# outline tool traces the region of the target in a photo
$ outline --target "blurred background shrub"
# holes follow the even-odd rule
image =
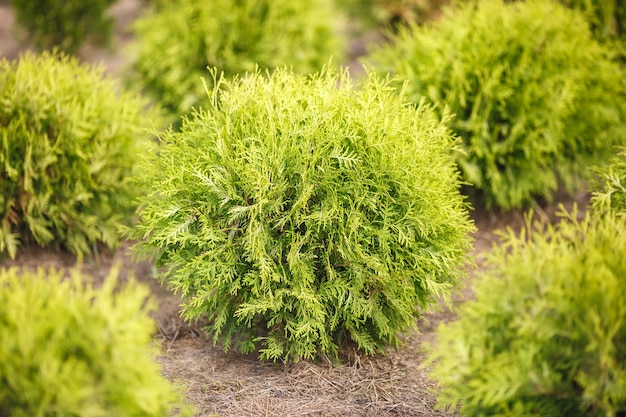
[[[98,416],[154,417],[192,415],[184,404],[182,393],[160,374],[160,368],[153,360],[157,351],[152,344],[152,336],[155,326],[148,314],[154,307],[149,298],[149,289],[132,281],[121,287],[117,284],[117,272],[112,272],[101,287],[95,288],[79,271],[74,271],[71,278],[64,278],[62,271],[41,269],[36,272],[0,269],[0,381],[0,415],[7,417],[30,416],[34,417],[55,416],[77,417]]]
[[[107,46],[112,36],[113,21],[106,11],[116,0],[11,0],[11,4],[15,13],[17,22],[24,28],[28,38],[38,50],[51,50],[56,48],[68,53],[75,53],[89,38]]]
[[[203,76],[211,89],[211,78],[206,67],[214,67],[228,76],[255,70],[256,65],[265,70],[289,64],[296,72],[307,73],[318,70],[333,57],[334,62],[340,63],[345,53],[344,39],[339,32],[343,20],[332,0],[293,1],[289,0],[218,0],[212,1],[182,0],[178,1],[158,1],[155,13],[140,19],[136,22],[135,31],[138,38],[137,55],[131,76],[158,102],[170,112],[172,121],[177,122],[181,115],[187,114],[206,97],[205,85],[200,81]]]
[[[374,51],[368,59],[381,70],[390,71],[408,82],[409,97],[416,103],[425,97],[454,113],[453,128],[463,140],[463,151],[456,156],[465,179],[480,193],[487,205],[506,209],[527,206],[539,198],[550,199],[561,185],[569,192],[582,185],[580,179],[588,177],[589,167],[602,162],[614,153],[614,146],[626,142],[626,93],[624,71],[614,60],[612,51],[594,39],[581,12],[568,9],[557,3],[543,0],[507,3],[497,0],[484,0],[446,9],[442,18],[424,27],[413,25],[392,36],[392,42]]]
[[[346,0],[337,2],[346,12],[349,16],[356,20],[365,28],[391,28],[412,23],[423,23],[437,17],[442,6],[450,2],[447,0]]]
[[[149,137],[146,129],[150,127],[150,118],[156,115],[146,109],[146,102],[137,95],[122,91],[113,81],[103,77],[103,67],[82,65],[75,59],[61,53],[44,52],[40,55],[29,53],[14,61],[0,60],[0,251],[15,256],[19,242],[33,241],[43,246],[56,243],[79,255],[92,254],[100,243],[114,249],[121,239],[118,227],[131,222],[135,208],[132,200],[140,190],[126,183],[126,178],[134,173],[137,159]]]
[[[458,320],[440,326],[437,332],[437,342],[430,351],[431,375],[441,386],[439,406],[452,408],[467,416],[572,416],[599,417],[624,415],[626,408],[626,264],[626,218],[609,211],[600,215],[590,212],[580,222],[574,212],[565,216],[558,226],[529,225],[516,237],[509,231],[502,244],[495,247],[490,258],[490,269],[481,273],[473,288],[476,298],[460,307]]]

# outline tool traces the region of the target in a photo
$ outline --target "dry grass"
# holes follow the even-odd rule
[[[184,384],[188,400],[199,409],[199,416],[396,416],[446,416],[453,415],[434,410],[433,383],[427,379],[425,371],[419,368],[421,352],[412,352],[419,344],[419,339],[400,350],[391,352],[386,356],[364,357],[354,354],[343,364],[334,364],[328,361],[313,363],[306,361],[289,364],[260,362],[253,356],[245,356],[234,353],[225,353],[203,339],[187,337],[174,341],[163,340],[164,352],[160,359],[165,375]]]

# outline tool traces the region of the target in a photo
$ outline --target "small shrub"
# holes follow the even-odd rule
[[[76,271],[66,280],[61,271],[40,269],[36,272],[0,269],[0,380],[0,414],[4,417],[51,416],[81,417],[86,416],[163,417],[178,409],[186,413],[181,394],[161,375],[159,367],[153,360],[151,340],[155,322],[147,315],[153,306],[148,297],[148,288],[132,282],[118,289],[116,273],[111,273],[100,288],[96,288]]]
[[[16,61],[0,60],[0,251],[15,255],[20,240],[34,240],[42,246],[57,242],[79,255],[91,253],[97,243],[103,243],[112,248],[120,242],[119,226],[129,222],[135,209],[132,202],[137,190],[125,182],[125,178],[133,173],[136,159],[146,135],[141,131],[148,113],[143,111],[145,103],[136,96],[119,91],[113,82],[102,77],[102,67],[81,65],[77,60],[59,53],[44,53],[40,55],[26,54]]]
[[[469,244],[468,232],[473,229],[459,190],[458,173],[449,154],[456,142],[445,125],[426,104],[413,108],[384,80],[371,73],[355,87],[347,73],[328,69],[305,78],[281,67],[272,75],[258,72],[233,80],[217,80],[205,108],[183,123],[181,132],[169,131],[161,136],[161,145],[146,162],[145,174],[137,180],[141,186],[151,186],[153,191],[143,198],[135,237],[145,239],[139,248],[156,253],[158,266],[165,267],[162,277],[187,300],[182,312],[187,319],[209,318],[208,330],[227,350],[235,340],[242,351],[260,350],[262,360],[313,358],[319,353],[335,354],[339,344],[352,340],[367,354],[399,343],[399,333],[415,325],[415,316],[438,295],[446,294],[458,278]]]
[[[574,212],[557,227],[549,227],[547,231],[529,225],[519,237],[509,235],[503,245],[495,248],[491,260],[492,270],[485,272],[474,287],[476,299],[461,306],[458,320],[442,326],[437,331],[438,344],[429,357],[435,364],[431,374],[441,385],[440,406],[459,407],[462,414],[469,416],[619,416],[626,412],[626,264],[626,219],[609,214],[595,218],[588,216],[578,223]]]
[[[288,0],[245,0],[241,1],[221,0],[213,1],[184,0],[160,2],[157,12],[136,22],[135,30],[138,37],[138,55],[133,67],[135,80],[172,114],[173,119],[178,120],[180,116],[186,114],[207,95],[201,80],[204,76],[207,82],[211,81],[207,67],[215,67],[229,76],[255,70],[256,66],[269,69],[290,64],[296,72],[306,73],[319,70],[333,55],[336,61],[342,60],[343,48],[333,23],[337,21],[337,14],[329,0],[296,1]]]
[[[105,12],[116,0],[65,0],[61,3],[57,0],[10,0],[15,13],[17,22],[25,28],[30,39],[39,50],[50,50],[56,48],[69,53],[75,53],[90,37],[101,43],[108,43],[111,37],[113,20]]]
[[[594,195],[592,199],[593,208],[601,212],[609,210],[615,210],[618,215],[626,216],[626,148],[622,148],[618,155],[611,159],[610,164],[605,169],[601,169],[599,173],[600,177],[594,186]]]
[[[532,0],[507,4],[496,0],[484,0],[459,5],[445,10],[443,18],[427,27],[411,26],[393,37],[393,44],[374,51],[370,58],[382,70],[388,70],[409,82],[409,97],[416,102],[425,97],[454,113],[453,129],[463,139],[463,152],[458,154],[458,162],[466,180],[482,193],[488,206],[494,205],[507,209],[526,206],[539,198],[551,199],[555,190],[561,186],[570,191],[581,185],[580,179],[588,177],[588,168],[606,159],[613,151],[613,146],[626,140],[625,74],[613,59],[610,50],[593,39],[582,14],[553,2]]]

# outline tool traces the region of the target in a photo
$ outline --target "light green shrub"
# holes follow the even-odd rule
[[[113,249],[120,241],[118,226],[129,223],[135,209],[131,202],[138,190],[124,181],[134,172],[135,163],[147,137],[143,130],[150,125],[144,102],[137,96],[119,91],[114,82],[103,77],[102,67],[82,65],[75,59],[62,54],[46,52],[40,55],[26,54],[16,61],[0,60],[0,251],[15,256],[19,242],[33,240],[42,246],[56,242],[79,254],[91,254],[96,244],[102,243]]]
[[[0,385],[0,414],[4,417],[103,417],[107,416],[140,417],[190,414],[182,402],[182,394],[161,375],[159,366],[153,360],[156,352],[150,340],[155,326],[148,313],[153,307],[147,288],[132,281],[119,289],[115,272],[111,273],[102,286],[97,289],[76,270],[67,280],[61,271],[40,269],[36,273],[14,269],[0,269]]]
[[[217,80],[204,109],[182,124],[181,132],[169,131],[161,136],[161,146],[145,161],[145,173],[137,182],[152,189],[141,201],[140,218],[133,237],[142,239],[143,251],[156,253],[157,266],[164,268],[161,277],[186,300],[182,313],[187,319],[208,318],[208,332],[227,349],[235,342],[242,351],[260,350],[262,360],[313,358],[319,353],[336,354],[339,344],[352,340],[367,354],[399,343],[399,333],[415,325],[415,317],[439,295],[445,295],[461,273],[457,268],[464,260],[470,244],[468,233],[473,229],[460,191],[458,174],[449,152],[457,144],[446,126],[426,104],[414,108],[385,81],[370,73],[355,86],[346,70],[338,73],[328,69],[305,77],[280,67],[272,75],[258,72],[233,80]]]
[[[610,164],[605,168],[600,170],[599,174],[600,178],[596,182],[593,188],[594,194],[592,200],[592,204],[594,209],[600,212],[611,210],[615,210],[618,215],[626,216],[626,147],[619,151],[618,155],[611,159]]]
[[[39,50],[49,50],[57,48],[68,53],[74,53],[90,38],[105,44],[109,43],[112,33],[113,21],[111,17],[106,14],[107,10],[116,0],[64,0],[60,2],[56,0],[11,0],[12,7],[15,12],[17,22],[25,29],[30,39]]]
[[[215,67],[229,76],[249,71],[254,71],[257,65],[262,69],[290,65],[297,72],[306,73],[319,70],[333,56],[336,62],[341,62],[343,54],[343,44],[334,23],[338,21],[338,14],[330,0],[295,1],[289,0],[244,0],[240,1],[222,0],[211,1],[184,0],[160,2],[157,13],[145,17],[136,22],[135,30],[138,37],[137,57],[133,67],[135,80],[172,114],[175,120],[187,113],[207,95],[201,80],[203,76],[209,84],[211,80],[207,67]]]
[[[438,328],[436,347],[431,350],[430,359],[434,364],[432,375],[441,385],[440,406],[459,407],[459,411],[465,416],[621,416],[626,410],[626,261],[626,218],[611,214],[595,217],[589,215],[579,222],[573,212],[556,227],[552,226],[545,231],[541,225],[529,226],[516,238],[511,231],[502,246],[496,247],[490,259],[491,269],[482,273],[473,287],[477,298],[461,306],[458,320]]]
[[[409,97],[416,102],[425,97],[456,114],[452,127],[463,140],[463,153],[458,153],[458,161],[465,179],[483,194],[486,204],[508,209],[528,205],[538,198],[551,199],[556,189],[561,186],[570,191],[581,185],[580,179],[588,176],[590,166],[605,160],[613,151],[613,145],[626,142],[626,89],[624,71],[612,59],[611,51],[594,40],[581,13],[550,1],[534,0],[506,4],[498,0],[482,0],[447,9],[441,19],[427,27],[412,26],[393,37],[393,43],[372,53],[370,59],[382,70],[387,70],[409,81]]]

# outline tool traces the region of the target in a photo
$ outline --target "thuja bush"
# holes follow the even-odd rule
[[[622,148],[616,156],[612,158],[609,165],[603,169],[599,170],[598,175],[599,177],[593,185],[592,190],[594,194],[592,198],[592,204],[594,209],[599,212],[610,210],[616,211],[619,215],[626,216],[626,148]]]
[[[297,72],[307,73],[319,70],[333,56],[340,63],[343,55],[343,44],[336,25],[339,14],[330,0],[295,1],[289,0],[244,0],[240,1],[222,0],[213,1],[183,0],[174,2],[164,1],[158,3],[157,12],[136,22],[135,29],[138,38],[137,53],[131,77],[148,92],[172,114],[174,123],[182,115],[186,114],[206,96],[205,88],[200,80],[204,78],[209,84],[211,80],[207,67],[215,67],[229,76],[248,71],[254,71],[257,65],[262,69],[290,65]]]
[[[145,161],[145,174],[137,178],[140,185],[153,188],[141,201],[140,219],[133,235],[142,240],[137,250],[155,254],[162,278],[186,300],[182,312],[187,319],[208,318],[207,332],[227,350],[234,344],[245,352],[259,350],[261,359],[297,360],[323,354],[334,356],[342,344],[354,342],[363,351],[370,354],[398,344],[402,332],[414,326],[420,311],[440,295],[446,295],[461,273],[458,266],[465,261],[472,226],[460,191],[457,169],[449,154],[456,142],[446,126],[427,105],[411,106],[389,83],[371,72],[355,86],[347,72],[327,69],[305,77],[281,67],[272,74],[254,73],[231,81],[217,78],[205,108],[184,121],[181,132],[168,131],[161,136],[161,146]]]
[[[149,114],[141,97],[119,90],[113,81],[104,78],[102,67],[81,64],[75,59],[60,53],[44,53],[40,55],[26,54],[16,61],[0,60],[0,251],[15,256],[20,241],[34,241],[43,246],[55,242],[80,255],[89,254],[101,243],[113,248],[120,242],[119,226],[129,222],[135,209],[132,200],[138,190],[125,182],[125,178],[133,174],[137,157],[147,136],[144,131]]]
[[[25,29],[29,38],[39,50],[48,50],[55,47],[69,53],[75,53],[89,38],[102,43],[107,44],[111,38],[113,22],[111,17],[106,14],[107,10],[116,0],[65,0],[61,3],[56,0],[11,0],[12,7],[15,12],[17,22]]]
[[[53,270],[21,271],[14,269],[0,269],[0,392],[0,413],[3,417],[88,416],[142,416],[190,415],[179,390],[161,375],[160,368],[154,360],[156,349],[151,342],[155,324],[147,313],[154,307],[149,297],[149,289],[132,281],[120,287],[114,270],[100,287],[95,288],[87,277],[76,271],[67,279],[62,271]]]
[[[529,226],[518,236],[508,235],[501,246],[495,247],[491,259],[491,269],[483,273],[474,286],[475,300],[469,301],[460,308],[458,320],[438,328],[436,348],[430,351],[430,360],[435,363],[431,374],[440,384],[439,406],[456,407],[466,416],[619,416],[626,412],[626,265],[626,219],[610,213],[600,216],[588,215],[579,222],[574,211],[559,224],[544,231],[541,225]]]
[[[412,26],[393,36],[392,43],[373,52],[369,59],[381,68],[409,81],[409,97],[416,102],[425,97],[454,113],[453,129],[462,139],[463,151],[456,156],[464,176],[484,197],[486,204],[508,209],[528,205],[540,198],[550,199],[558,187],[571,191],[582,184],[580,179],[588,176],[588,168],[608,158],[615,144],[624,144],[626,121],[624,72],[613,59],[612,51],[594,39],[582,14],[554,2],[533,0],[506,4],[497,0],[484,0],[476,2],[460,3],[454,8],[446,8],[442,18],[427,27]]]

